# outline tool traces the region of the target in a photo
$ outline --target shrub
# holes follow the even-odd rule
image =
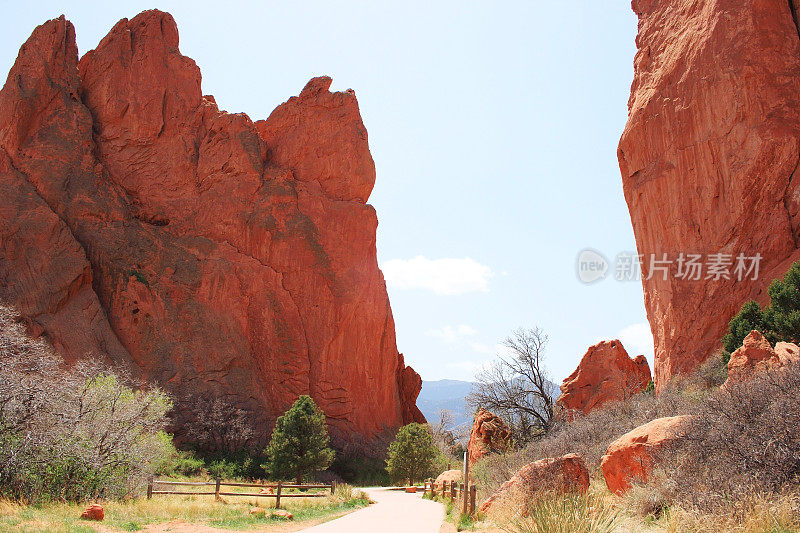
[[[246,411],[234,405],[222,397],[217,397],[206,394],[194,396],[183,404],[193,406],[182,414],[188,418],[183,424],[183,432],[194,440],[191,444],[203,453],[212,454],[226,454],[237,453],[245,451],[251,443],[253,436],[252,423]]]
[[[401,481],[416,482],[436,474],[442,463],[442,454],[436,446],[430,431],[426,425],[416,423],[411,423],[399,429],[395,440],[389,447],[386,470],[394,481]]]
[[[155,474],[159,476],[166,476],[170,477],[181,476],[197,476],[202,474],[205,468],[205,462],[192,451],[177,450],[172,443],[172,436],[166,433],[160,433],[165,442],[165,448],[169,449],[169,454],[155,467]]]
[[[330,497],[331,503],[342,505],[360,501],[366,504],[370,503],[370,500],[368,496],[364,491],[357,489],[350,485],[345,483],[341,483],[336,485],[333,493]]]
[[[129,496],[144,487],[146,478],[168,459],[175,449],[162,431],[171,403],[166,395],[157,389],[135,390],[123,384],[118,375],[86,363],[79,363],[69,370],[62,370],[62,363],[44,342],[30,340],[15,321],[10,309],[0,307],[0,494],[6,497],[34,502],[42,500],[82,500],[92,498]]]
[[[273,477],[295,477],[297,484],[302,483],[303,478],[317,470],[326,470],[333,462],[335,454],[328,446],[330,440],[327,433],[325,416],[309,395],[302,395],[283,416],[278,418],[270,442],[265,451],[267,462],[261,466]]]
[[[350,440],[332,439],[332,445],[336,450],[336,456],[330,468],[331,475],[336,475],[348,483],[363,486],[382,486],[390,484],[391,480],[385,468],[385,459],[387,455],[388,446],[394,435],[384,434],[368,441],[358,436],[352,436]]]
[[[771,344],[781,341],[797,343],[800,339],[800,261],[793,264],[782,279],[776,279],[769,285],[768,292],[771,303],[762,310],[755,301],[749,301],[744,304],[739,312],[729,323],[729,332],[721,339],[726,352],[731,353],[741,346],[745,337],[754,329],[760,331]]]
[[[787,487],[796,486],[800,472],[800,365],[793,365],[783,370],[759,375],[742,384],[729,384],[713,393],[697,406],[688,430],[688,437],[677,447],[667,454],[665,464],[675,464],[675,470],[672,474],[676,501],[701,509],[713,511],[733,501],[742,501],[755,493],[776,493]]]
[[[669,386],[657,394],[638,394],[622,401],[612,403],[583,415],[578,415],[569,423],[561,422],[547,435],[528,444],[525,448],[504,454],[486,456],[473,467],[473,474],[479,481],[478,485],[482,497],[487,497],[526,464],[543,458],[560,456],[570,453],[576,453],[582,456],[588,469],[592,471],[597,467],[609,444],[625,433],[655,418],[682,414],[691,410],[691,397]]]

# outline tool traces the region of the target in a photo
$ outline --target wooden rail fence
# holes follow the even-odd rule
[[[224,482],[220,479],[207,482],[189,482],[157,480],[151,478],[148,483],[147,494],[147,499],[151,499],[153,495],[213,495],[218,501],[221,496],[238,496],[275,498],[275,507],[280,508],[281,498],[295,498],[324,497],[335,492],[335,483],[327,484],[297,484],[278,482],[273,484],[267,483],[246,483]],[[275,489],[271,492],[266,491],[254,493],[225,491],[222,487],[239,487],[269,489]],[[283,491],[287,489],[310,490],[326,489],[326,492],[303,493],[292,492],[288,493]],[[167,487],[176,487],[197,488],[194,490],[156,490],[162,486]],[[205,488],[207,487],[214,487],[213,491]]]
[[[447,499],[455,503],[457,499],[463,501],[462,513],[471,515],[474,515],[476,506],[476,498],[477,486],[474,484],[465,485],[456,481],[443,481],[440,489],[433,479],[424,482],[424,495],[430,494],[433,499],[440,495],[443,499]]]

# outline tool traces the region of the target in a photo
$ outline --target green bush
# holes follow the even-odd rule
[[[270,442],[265,451],[267,460],[262,466],[272,478],[294,478],[298,484],[315,471],[326,470],[334,460],[335,455],[333,450],[329,448],[329,437],[327,432],[325,416],[309,395],[302,395],[283,416],[278,418]]]
[[[385,460],[381,458],[377,458],[361,456],[345,455],[338,452],[336,458],[330,469],[345,481],[358,486],[384,486],[389,484],[391,480],[385,468]]]
[[[729,332],[723,337],[722,342],[727,354],[723,354],[724,359],[741,346],[744,339],[752,330],[759,330],[771,344],[782,341],[797,343],[800,339],[800,262],[795,262],[782,278],[774,280],[769,287],[770,304],[763,309],[754,301],[749,301],[744,304],[737,315],[729,322]]]
[[[435,443],[427,425],[412,423],[400,428],[395,440],[389,447],[386,470],[394,482],[413,482],[420,481],[437,473],[445,459]]]
[[[76,363],[68,371],[45,343],[29,339],[15,320],[12,310],[0,307],[0,455],[0,496],[34,502],[53,500],[80,500],[99,498],[117,498],[132,495],[146,486],[146,479],[168,460],[175,451],[170,439],[163,433],[171,403],[168,397],[158,389],[136,390],[124,384],[117,375],[87,363]]]

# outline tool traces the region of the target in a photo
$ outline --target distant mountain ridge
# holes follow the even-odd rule
[[[421,391],[417,399],[417,405],[429,423],[436,424],[439,420],[441,410],[445,409],[451,411],[455,419],[453,427],[447,429],[459,429],[464,428],[468,430],[472,422],[472,413],[465,401],[473,386],[472,382],[448,379],[432,381],[423,381]]]

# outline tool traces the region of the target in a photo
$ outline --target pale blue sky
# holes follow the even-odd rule
[[[214,95],[222,110],[247,113],[253,119],[265,118],[275,106],[298,92],[311,77],[324,74],[334,77],[333,89],[356,89],[377,169],[377,183],[370,201],[379,212],[378,253],[387,275],[400,350],[425,379],[471,379],[474,369],[491,358],[497,342],[516,327],[539,325],[551,336],[548,364],[557,381],[571,372],[588,346],[600,339],[621,336],[632,354],[645,352],[652,363],[652,341],[645,323],[641,284],[608,279],[589,286],[577,281],[574,262],[580,249],[591,247],[611,257],[635,247],[616,159],[616,143],[625,124],[637,21],[627,2],[480,1],[426,2],[152,2],[108,2],[0,2],[4,16],[0,20],[0,69],[5,77],[20,47],[35,26],[62,13],[75,24],[81,54],[93,47],[119,19],[155,7],[172,13],[179,25],[181,51],[196,60],[203,73],[203,92]]]

